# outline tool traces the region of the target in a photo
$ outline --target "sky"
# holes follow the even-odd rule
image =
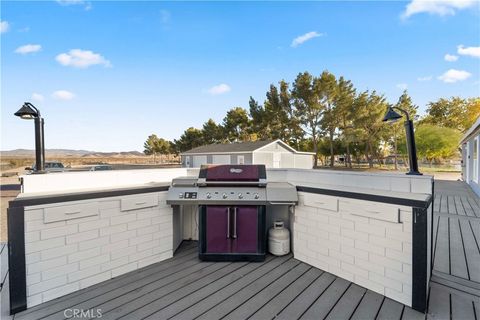
[[[59,1],[2,1],[0,29],[1,59],[1,149],[34,148],[33,123],[12,116],[26,100],[38,107],[45,119],[45,148],[81,149],[99,151],[143,151],[143,144],[149,134],[154,133],[166,139],[176,139],[188,127],[199,127],[210,118],[220,123],[228,109],[239,106],[247,109],[250,95],[263,103],[268,86],[283,79],[291,83],[298,73],[306,71],[319,76],[324,69],[351,80],[358,90],[376,90],[394,104],[406,88],[422,114],[430,101],[452,96],[469,97],[480,96],[480,3],[476,0],[443,0],[324,2],[145,2],[63,0]]]

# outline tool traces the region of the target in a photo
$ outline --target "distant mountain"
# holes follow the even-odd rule
[[[45,154],[49,157],[88,157],[92,158],[103,157],[131,157],[146,156],[142,153],[137,151],[117,152],[102,152],[83,150],[59,149],[46,149]],[[30,149],[14,149],[16,150],[0,151],[0,155],[3,157],[35,157],[35,151]]]

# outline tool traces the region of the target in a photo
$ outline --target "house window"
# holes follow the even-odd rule
[[[242,165],[246,163],[245,162],[244,155],[238,155],[237,158],[237,164],[238,164]]]

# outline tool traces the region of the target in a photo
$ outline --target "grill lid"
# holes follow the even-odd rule
[[[198,178],[199,185],[218,184],[237,184],[242,185],[246,184],[259,185],[266,185],[266,172],[265,165],[202,165],[199,175],[199,180]]]

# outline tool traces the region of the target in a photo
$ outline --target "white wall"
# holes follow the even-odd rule
[[[145,185],[157,183],[170,183],[172,179],[176,177],[189,175],[189,172],[196,172],[185,168],[177,168],[173,169],[154,169],[122,170],[75,172],[71,172],[25,175],[21,177],[23,180],[23,193],[66,192],[74,190],[110,188],[120,188],[124,186],[139,185]]]
[[[465,164],[466,174],[464,180],[470,185],[472,189],[476,194],[480,196],[480,135],[475,135],[470,138],[467,142],[465,156],[467,157],[463,159]],[[474,153],[475,143],[477,147],[477,151],[476,158],[475,160]]]
[[[166,204],[166,192],[144,194],[61,203],[29,207],[25,208],[25,241],[27,294],[27,307],[33,306],[129,272],[166,259],[173,256],[172,240],[173,242],[172,208]],[[67,212],[78,211],[77,215],[90,215],[85,217],[75,218],[75,214],[67,214]],[[47,218],[54,218],[58,221],[48,222]]]
[[[300,193],[299,205],[295,208],[294,231],[294,257],[320,269],[324,270],[407,305],[412,306],[412,208],[322,195]],[[374,210],[382,213],[373,214],[368,210]],[[399,211],[400,222],[396,219]]]

